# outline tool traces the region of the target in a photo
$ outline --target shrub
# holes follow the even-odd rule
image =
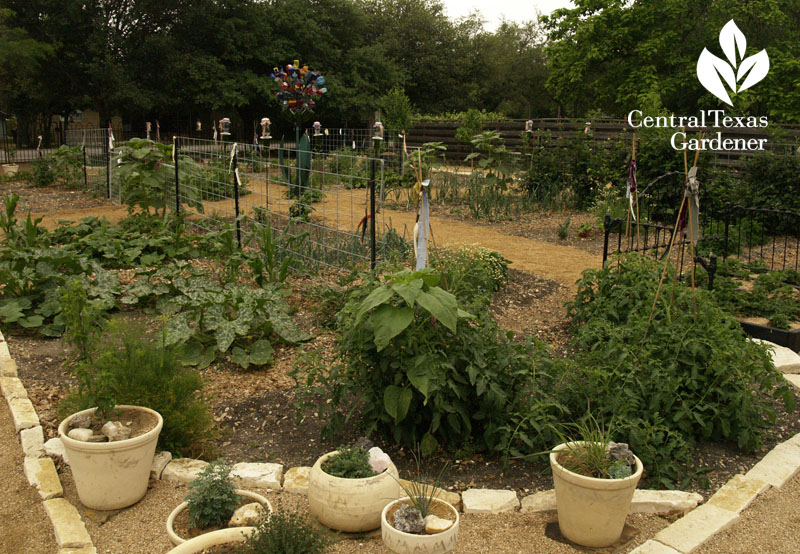
[[[60,411],[69,413],[96,405],[96,398],[110,395],[115,403],[146,406],[160,413],[165,421],[159,438],[159,447],[179,455],[196,456],[206,453],[216,434],[208,404],[197,395],[203,385],[200,375],[193,370],[183,367],[178,360],[178,353],[175,349],[164,346],[163,339],[147,338],[141,329],[128,325],[117,324],[91,355],[88,373],[102,376],[103,380],[93,382],[92,395],[80,388],[69,395],[60,407]]]
[[[218,461],[214,461],[204,468],[188,486],[190,491],[186,498],[191,527],[203,529],[213,526],[223,526],[227,524],[234,512],[239,500],[230,475],[233,468]]]
[[[306,392],[323,394],[332,401],[324,406],[328,432],[334,432],[342,427],[350,400],[357,399],[360,417],[369,433],[382,429],[409,446],[419,445],[426,456],[440,443],[457,448],[469,442],[475,449],[503,451],[518,424],[526,431],[536,418],[526,418],[533,391],[534,366],[531,357],[533,346],[512,341],[513,333],[503,332],[488,316],[474,318],[459,308],[456,297],[437,286],[441,277],[429,270],[414,272],[404,271],[388,276],[385,283],[369,279],[354,290],[339,316],[342,337],[339,346],[341,364],[330,367],[312,364],[305,379]]]
[[[568,305],[574,327],[574,362],[562,367],[563,388],[558,397],[576,414],[591,400],[596,416],[608,420],[613,417],[619,426],[618,432],[642,458],[655,485],[669,485],[681,475],[685,476],[691,461],[689,448],[699,440],[732,441],[745,451],[754,451],[761,446],[762,433],[775,419],[772,397],[781,399],[788,410],[794,410],[794,400],[784,379],[774,368],[765,348],[747,340],[737,320],[720,309],[706,291],[691,289],[681,283],[674,284],[674,270],[670,267],[651,321],[650,312],[663,266],[648,258],[632,255],[621,259],[619,266],[584,272],[575,301]]]
[[[45,187],[51,185],[55,179],[55,175],[48,160],[38,159],[31,164],[33,176],[33,183],[35,187]]]
[[[80,184],[84,182],[84,161],[82,147],[63,145],[47,158],[53,170],[56,179],[60,179],[67,188],[77,188]]]
[[[248,536],[243,545],[238,548],[237,554],[322,554],[327,551],[331,543],[321,530],[313,525],[306,512],[288,511],[278,502],[277,509],[268,517],[264,517],[254,532]]]
[[[442,248],[435,250],[430,257],[442,277],[442,283],[446,290],[455,295],[459,302],[469,310],[482,308],[489,304],[494,293],[500,289],[507,282],[509,261],[497,252],[489,250],[478,245],[464,246],[457,249]]]
[[[321,466],[324,472],[332,476],[351,479],[364,478],[375,476],[376,472],[372,470],[369,461],[369,454],[364,448],[347,446],[342,446],[337,449],[338,453],[328,458]]]

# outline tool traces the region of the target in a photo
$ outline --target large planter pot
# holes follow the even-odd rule
[[[589,547],[604,547],[615,543],[621,536],[628,513],[634,492],[642,474],[643,466],[640,460],[636,456],[636,469],[632,476],[622,479],[603,479],[588,477],[569,471],[558,463],[557,458],[562,450],[567,448],[567,444],[559,444],[550,454],[550,463],[553,475],[556,496],[559,527],[563,535],[572,542]],[[583,443],[574,441],[575,446]]]
[[[19,169],[19,165],[14,163],[7,163],[9,164],[4,164],[0,167],[2,167],[3,174],[7,176],[11,176],[16,175]]]
[[[116,408],[143,411],[151,414],[157,417],[157,424],[152,430],[133,438],[114,442],[94,443],[74,440],[67,436],[71,419],[80,414],[94,414],[95,408],[81,411],[66,418],[59,426],[58,431],[69,460],[80,501],[86,507],[97,510],[111,510],[124,508],[135,503],[145,495],[149,480],[150,470],[159,434],[163,426],[163,417],[155,411],[142,407],[121,405]]]
[[[182,544],[188,540],[182,537],[175,532],[174,523],[178,515],[188,507],[188,502],[182,502],[169,514],[166,525],[167,532],[173,545]],[[244,490],[237,489],[236,492],[239,497],[254,501],[264,506],[268,513],[272,514],[273,510],[271,505],[265,497],[256,493]]]
[[[168,554],[196,554],[208,548],[215,546],[244,542],[247,536],[256,530],[254,527],[239,527],[222,529],[198,536],[180,544],[168,552]]]
[[[441,533],[431,535],[406,533],[398,530],[388,521],[388,514],[393,512],[396,506],[409,501],[405,499],[398,499],[388,504],[383,510],[381,516],[381,523],[382,539],[385,546],[397,554],[439,554],[449,552],[456,547],[460,517],[458,512],[451,504],[435,498],[434,502],[446,506],[452,514],[453,525]]]
[[[373,477],[357,479],[340,478],[325,473],[320,465],[338,451],[334,451],[326,454],[318,459],[312,468],[309,476],[308,497],[310,512],[324,525],[330,528],[346,532],[354,533],[370,531],[381,527],[381,512],[387,504],[401,496],[402,490],[398,480],[399,476],[397,469],[393,463],[383,472]]]

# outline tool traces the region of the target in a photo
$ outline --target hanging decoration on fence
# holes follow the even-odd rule
[[[114,143],[115,139],[113,134],[113,130],[110,121],[108,124],[108,146],[109,152],[113,150],[114,148]]]
[[[294,60],[294,64],[288,64],[282,68],[275,67],[269,77],[274,80],[279,89],[275,94],[283,110],[288,113],[295,122],[301,122],[311,117],[318,98],[327,92],[326,79],[320,72],[310,70],[307,65],[300,66],[299,60]]]
[[[241,186],[241,181],[239,173],[238,164],[235,164],[238,147],[238,143],[233,143],[230,156],[230,160],[229,169],[233,171],[235,180],[235,186],[240,189]]]
[[[37,145],[36,150],[36,154],[38,159],[42,159],[43,157],[41,152],[42,140],[43,139],[42,135],[37,135],[38,142]]]
[[[699,218],[700,201],[699,194],[699,182],[697,178],[697,164],[689,169],[687,183],[685,191],[685,195],[687,199],[689,232],[691,243],[696,247],[700,235]]]
[[[215,120],[212,121],[213,133],[213,138],[214,142],[218,142],[217,121]]]

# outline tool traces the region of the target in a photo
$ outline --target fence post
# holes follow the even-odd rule
[[[730,217],[732,213],[732,207],[729,201],[726,205],[724,212],[724,232],[723,255],[723,261],[725,261],[727,257],[729,242],[729,225]]]
[[[374,270],[376,263],[376,210],[375,169],[375,160],[373,157],[370,162],[370,179],[369,183],[370,189],[370,249],[370,268]]]
[[[607,213],[604,217],[604,221],[603,225],[604,231],[604,244],[603,249],[602,268],[605,268],[605,264],[607,260],[608,254],[608,246],[610,230],[611,222],[611,216]]]
[[[232,165],[234,185],[235,216],[236,232],[238,245],[241,249],[241,232],[239,216],[240,215],[239,198],[239,181],[237,173],[238,161],[238,148],[235,144],[232,161]]]
[[[111,154],[110,131],[106,130],[105,144],[106,162],[106,176],[107,194],[107,198],[110,199],[110,186],[111,178],[110,180],[111,164]]]
[[[179,149],[177,137],[173,135],[173,159],[175,166],[175,207],[176,215],[180,215],[179,181]]]
[[[86,152],[85,145],[80,148],[82,148],[83,160],[83,165],[84,181],[85,187],[88,191],[88,182],[87,163]]]

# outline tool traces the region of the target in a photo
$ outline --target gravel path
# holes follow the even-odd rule
[[[13,425],[7,403],[0,396],[0,473],[0,553],[9,554],[51,554],[57,550],[54,533],[38,494],[28,483],[23,473],[23,453]]]
[[[797,509],[800,505],[800,473],[779,489],[771,488],[756,499],[741,515],[739,520],[729,529],[717,535],[695,552],[699,554],[731,554],[735,553],[793,554],[800,552],[800,514]]]

